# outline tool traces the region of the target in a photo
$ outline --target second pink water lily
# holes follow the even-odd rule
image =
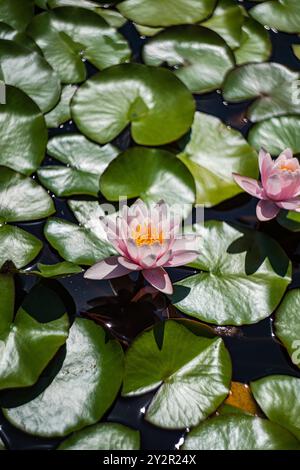
[[[293,157],[293,152],[289,149],[285,149],[276,160],[272,159],[270,154],[261,149],[259,155],[259,165],[261,176],[261,182],[254,179],[237,174],[233,174],[236,183],[248,193],[260,200],[257,206],[256,212],[259,220],[264,221],[270,220],[276,217],[281,209],[283,209],[300,212],[300,165],[298,159]]]
[[[86,271],[84,277],[90,279],[109,279],[119,277],[134,271],[141,271],[142,275],[154,288],[167,294],[172,294],[173,288],[169,275],[164,268],[183,265],[194,261],[199,253],[196,246],[196,237],[191,235],[186,236],[180,235],[181,224],[179,218],[171,214],[167,206],[163,201],[149,208],[143,201],[139,200],[130,207],[124,206],[119,217],[114,221],[106,219],[105,224],[108,239],[112,243],[118,254],[97,263]]]

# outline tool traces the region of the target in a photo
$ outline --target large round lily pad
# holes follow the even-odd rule
[[[61,90],[59,81],[57,75],[43,57],[39,53],[10,40],[0,39],[1,71],[6,84],[18,87],[32,98],[43,112],[46,112],[55,106],[59,98]]]
[[[177,139],[188,131],[192,123],[195,107],[195,103],[191,94],[182,82],[169,70],[138,64],[122,64],[107,69],[88,80],[77,91],[72,101],[72,114],[76,124],[83,134],[99,143],[107,143],[116,137],[130,122],[133,139],[140,145],[160,145],[168,143]]]
[[[258,150],[263,148],[275,156],[279,155],[284,148],[291,148],[294,154],[300,154],[300,116],[283,116],[281,117],[275,117],[256,124],[251,129],[248,138],[250,144]]]
[[[133,147],[120,155],[111,163],[100,179],[100,189],[104,196],[109,200],[118,201],[120,196],[126,196],[128,199],[137,197],[141,197],[144,201],[157,202],[162,199],[166,201],[169,205],[176,204],[189,205],[189,212],[195,199],[194,183],[192,176],[182,163],[171,153],[164,150],[152,149],[140,147]]]
[[[141,25],[154,26],[166,26],[182,24],[195,23],[207,18],[212,12],[216,4],[216,0],[164,0],[163,2],[160,0],[151,0],[151,2],[144,0],[124,0],[117,4],[118,10],[127,18]]]
[[[34,13],[34,0],[0,0],[0,20],[8,24],[14,28],[18,30],[24,30],[31,19]]]
[[[118,149],[109,144],[103,147],[91,142],[83,136],[79,134],[67,134],[52,138],[48,143],[47,150],[48,154],[67,166],[52,165],[43,167],[38,170],[38,177],[42,184],[57,196],[68,196],[76,194],[84,194],[97,196],[99,189],[99,182],[100,176],[109,164],[119,153]]]
[[[47,131],[44,119],[38,106],[22,91],[14,87],[6,86],[6,104],[0,104],[0,164],[11,168],[24,174],[30,174],[35,171],[44,157],[47,143]]]
[[[27,232],[15,226],[7,225],[3,224],[0,220],[0,269],[7,261],[11,261],[18,269],[23,267],[30,263],[39,253],[43,245],[39,239]]]
[[[176,283],[173,303],[182,311],[187,314],[210,323],[222,325],[238,325],[255,323],[270,315],[278,305],[290,281],[291,271],[289,261],[282,249],[276,242],[262,233],[244,229],[237,229],[223,222],[209,221],[204,226],[196,226],[196,232],[199,236],[199,257],[190,265],[202,271]]]
[[[267,30],[263,26],[250,18],[246,18],[244,23],[242,27],[242,32],[239,46],[234,52],[237,64],[260,62],[266,61],[270,58],[272,51],[272,45],[270,37]]]
[[[277,424],[264,419],[248,416],[228,415],[213,418],[208,420],[189,433],[182,448],[187,451],[194,450],[300,450],[300,442],[289,432]]]
[[[114,400],[121,384],[123,371],[123,353],[119,344],[111,340],[107,341],[105,331],[90,320],[77,318],[71,328],[66,345],[67,351],[62,367],[49,386],[39,395],[31,401],[23,405],[13,408],[3,410],[6,417],[13,425],[28,433],[47,437],[58,436],[64,436],[81,429],[98,421],[108,409]]]
[[[300,368],[300,324],[299,320],[300,316],[300,289],[295,289],[288,292],[276,313],[275,324],[275,333],[287,349],[293,363]],[[300,219],[297,224],[300,226]]]
[[[242,29],[241,30],[244,20],[244,15],[242,6],[237,3],[236,0],[218,0],[216,7],[212,14],[208,19],[201,24],[206,27],[211,29],[220,35],[232,49],[239,47],[241,39]]]
[[[281,375],[272,375],[253,382],[251,384],[251,389],[257,402],[267,417],[272,421],[286,428],[300,440],[300,378]]]
[[[170,429],[183,428],[196,425],[216,410],[228,393],[231,377],[231,360],[221,338],[210,339],[194,335],[188,329],[174,321],[168,321],[156,328],[163,328],[163,335],[162,344],[158,344],[157,339],[159,335],[156,329],[152,329],[144,333],[135,340],[126,354],[124,383],[122,392],[123,396],[136,396],[159,388],[146,411],[145,419],[154,425]]]
[[[226,74],[234,65],[234,59],[231,51],[223,39],[215,33],[209,29],[194,25],[185,25],[166,29],[147,42],[143,50],[143,57],[146,64],[156,66],[164,64],[175,67],[174,72],[193,93],[203,93],[211,91],[221,87]]]
[[[299,77],[299,73],[295,72],[280,64],[272,62],[271,63],[249,64],[243,65],[231,71],[227,76],[223,85],[223,94],[226,101],[233,102],[238,102],[255,99],[255,100],[249,107],[247,113],[250,120],[254,122],[260,121],[275,116],[287,114],[299,113],[299,105],[295,99],[295,88],[297,91],[297,85]]]
[[[54,128],[58,127],[62,124],[71,119],[71,111],[70,106],[71,100],[73,96],[77,89],[77,85],[65,85],[62,89],[60,99],[56,106],[48,113],[45,116],[46,123],[48,128]]]
[[[269,0],[253,7],[250,11],[251,16],[262,24],[288,33],[300,32],[300,4],[298,0]]]
[[[92,11],[76,7],[62,7],[36,15],[28,28],[28,32],[33,38],[42,50],[47,60],[57,72],[62,82],[67,83],[75,83],[83,81],[86,76],[86,69],[83,59],[87,60],[100,69],[126,61],[130,58],[130,50],[127,42],[122,35],[109,25],[98,15]]]
[[[121,424],[115,423],[100,423],[73,434],[62,443],[58,448],[58,450],[123,450],[140,450],[140,436],[139,432],[132,429]]]
[[[21,222],[36,220],[50,215],[55,211],[52,199],[43,188],[38,185],[35,181],[30,178],[19,174],[5,167],[1,167],[0,174],[0,222]]]
[[[68,317],[63,304],[55,292],[44,287],[37,287],[33,289],[33,293],[28,295],[14,318],[13,314],[14,298],[14,284],[9,275],[0,274],[0,301],[5,303],[0,308],[0,390],[4,389],[29,386],[35,383],[45,367],[55,354],[61,345],[65,343],[68,335]],[[51,314],[56,317],[52,321],[40,322],[31,314],[36,299],[42,296],[43,302],[39,307],[42,317],[45,313],[45,309],[49,311],[49,304],[57,310]]]
[[[248,176],[257,177],[258,173],[257,154],[240,133],[234,129],[230,129],[217,118],[213,116],[197,112],[194,121],[190,140],[179,157],[191,172],[194,178],[196,186],[196,202],[208,206],[216,205],[224,200],[232,197],[241,192],[241,190],[235,183],[232,177],[232,172],[236,172]]]
[[[112,245],[108,242],[105,230],[101,224],[100,219],[104,213],[97,201],[75,201],[68,201],[71,208],[80,225],[75,224],[58,218],[50,218],[45,226],[45,235],[50,244],[58,251],[61,257],[70,262],[85,265],[91,265],[116,253]]]

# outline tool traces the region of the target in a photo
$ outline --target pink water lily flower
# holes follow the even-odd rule
[[[280,210],[283,209],[300,212],[300,165],[298,159],[293,157],[293,152],[289,149],[285,149],[276,160],[272,159],[269,153],[261,150],[259,154],[259,165],[261,176],[261,182],[254,179],[237,174],[233,174],[236,183],[248,193],[260,200],[257,206],[256,212],[259,220],[264,221],[270,220],[276,217]]]
[[[109,279],[119,277],[134,271],[141,271],[142,275],[154,288],[167,294],[172,294],[173,288],[169,275],[164,268],[183,265],[194,261],[199,253],[196,248],[196,237],[191,235],[184,236],[180,233],[181,229],[180,218],[173,215],[163,201],[148,207],[143,201],[138,200],[131,207],[123,206],[121,213],[114,221],[105,218],[105,227],[108,239],[119,253],[97,263],[86,271],[84,277],[90,279]]]

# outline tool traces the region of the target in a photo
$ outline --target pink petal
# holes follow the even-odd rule
[[[233,177],[236,183],[243,189],[248,193],[253,196],[260,199],[262,198],[262,194],[263,190],[260,182],[252,178],[247,177],[239,175],[235,173],[233,173]]]
[[[118,261],[120,265],[124,266],[126,268],[131,271],[135,271],[143,269],[140,266],[129,259],[121,256],[122,257],[118,257]]]
[[[109,279],[119,277],[127,274],[131,271],[118,263],[118,256],[112,256],[97,263],[87,270],[84,275],[84,278],[97,280],[104,279]]]
[[[172,294],[173,292],[173,287],[170,279],[168,274],[167,273],[162,267],[157,267],[159,268],[149,269],[143,270],[142,273],[145,279],[154,287],[160,291],[166,294]]]
[[[275,203],[269,200],[262,200],[258,202],[256,209],[257,218],[261,221],[267,221],[272,219],[276,217],[280,209]]]
[[[293,157],[293,153],[291,149],[289,148],[286,149],[282,152],[278,158],[280,158],[284,156],[287,159],[292,159]]]
[[[197,251],[197,249],[199,241],[199,237],[193,236],[183,236],[182,238],[178,239],[177,238],[172,246],[172,250],[173,252],[180,251],[188,250],[189,251]]]
[[[300,212],[300,199],[298,198],[295,198],[284,201],[281,201],[276,203],[278,206],[279,207],[283,209],[288,210]]]
[[[196,259],[199,255],[199,251],[182,251],[184,252],[179,252],[175,253],[171,260],[164,266],[169,267],[182,266],[186,264],[190,263]]]
[[[264,186],[271,171],[272,171],[274,164],[270,154],[265,151],[266,150],[261,149],[259,153],[259,167],[261,175],[262,185]]]

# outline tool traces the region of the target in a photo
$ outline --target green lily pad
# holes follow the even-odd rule
[[[38,270],[26,270],[22,271],[22,274],[30,274],[42,277],[43,278],[57,278],[66,277],[71,275],[81,273],[83,268],[75,264],[66,261],[50,265],[46,265],[38,262],[37,266]]]
[[[40,164],[44,157],[48,138],[45,122],[40,110],[36,104],[24,93],[20,90],[14,87],[6,86],[6,104],[0,104],[0,164],[9,167],[26,175],[30,174],[35,171]]]
[[[35,43],[26,33],[18,31],[7,24],[2,22],[0,22],[0,39],[11,40],[30,49],[40,52],[39,48],[38,47]]]
[[[73,85],[65,85],[62,89],[61,96],[59,101],[55,108],[54,108],[48,113],[45,116],[46,123],[48,128],[54,128],[58,127],[62,124],[71,119],[71,113],[70,104],[74,94],[77,90],[77,86]]]
[[[275,29],[289,33],[300,32],[300,4],[298,0],[270,0],[253,7],[249,12],[253,18],[263,24]]]
[[[49,7],[54,8],[64,6],[75,6],[88,9],[96,13],[100,16],[111,26],[116,28],[120,28],[125,24],[126,20],[118,11],[106,7],[103,7],[97,3],[93,1],[87,0],[48,0]],[[106,0],[102,3],[108,4]],[[108,3],[113,3],[112,1]]]
[[[272,63],[249,64],[243,65],[231,71],[227,76],[223,85],[223,95],[226,101],[233,102],[239,102],[252,99],[256,100],[248,107],[247,115],[251,121],[255,122],[276,116],[287,114],[299,113],[299,105],[294,98],[296,88],[299,77],[299,73],[291,71],[286,67],[280,64],[272,62]]]
[[[133,147],[118,156],[109,166],[100,179],[100,190],[107,200],[118,201],[120,196],[125,196],[130,199],[131,198],[141,197],[144,201],[157,202],[162,199],[172,206],[174,204],[189,205],[189,212],[195,199],[195,194],[193,178],[189,172],[182,163],[171,153],[167,151],[159,149],[152,149],[141,147]]]
[[[107,69],[88,80],[79,88],[72,101],[72,115],[77,126],[83,134],[99,143],[107,143],[116,137],[131,123],[132,136],[136,143],[143,145],[162,145],[176,140],[188,131],[192,123],[195,107],[195,103],[191,94],[181,81],[169,70],[138,64],[122,64]]]
[[[190,265],[202,271],[176,283],[173,302],[177,308],[189,315],[213,324],[224,325],[238,325],[255,323],[271,315],[281,300],[291,279],[291,267],[288,259],[279,244],[262,233],[244,229],[239,230],[223,222],[209,221],[204,226],[196,225],[196,232],[199,237],[199,257]]]
[[[43,295],[43,305],[39,306],[40,311],[47,310],[47,303],[53,302],[52,297],[58,295],[53,291],[44,287],[41,288],[37,287],[33,289],[33,294],[29,294],[18,311],[15,318],[13,318],[14,292],[13,281],[2,274],[0,277],[0,294],[1,302],[4,295],[4,316],[0,315],[0,349],[1,353],[0,370],[0,390],[5,389],[30,386],[35,383],[43,370],[58,350],[60,346],[64,344],[67,338],[69,325],[68,318],[63,305],[59,298],[54,300],[57,310],[55,314],[58,318],[52,321],[46,322],[39,322],[31,313],[33,306],[31,297],[35,297]]]
[[[34,0],[16,0],[0,0],[0,20],[8,24],[14,28],[18,30],[24,30],[31,19],[34,13]]]
[[[300,324],[299,319],[300,297],[300,289],[295,289],[288,292],[276,313],[275,324],[275,332],[277,336],[286,348],[291,358],[292,362],[300,368]]]
[[[28,28],[28,32],[33,38],[42,50],[47,60],[57,72],[60,78],[63,83],[75,83],[83,81],[86,77],[86,69],[83,59],[87,60],[101,70],[107,67],[129,60],[130,56],[130,50],[127,42],[122,35],[109,25],[98,15],[92,11],[86,9],[75,7],[62,7],[36,15]]]
[[[123,354],[121,346],[115,341],[106,341],[105,331],[90,320],[77,318],[71,328],[66,345],[66,357],[60,370],[49,386],[39,395],[31,401],[20,406],[3,410],[5,416],[16,427],[28,433],[46,437],[65,436],[72,432],[79,430],[98,421],[111,405],[117,394],[122,381],[123,369]]]
[[[1,223],[14,222],[22,222],[35,220],[46,217],[52,214],[55,210],[52,199],[42,187],[41,187],[32,179],[19,174],[5,167],[1,167],[0,176],[0,219]]]
[[[140,35],[140,36],[151,37],[155,35],[164,30],[164,28],[162,28],[156,27],[158,28],[146,26],[135,23],[134,25]]]
[[[29,49],[11,40],[0,39],[1,68],[4,80],[7,85],[11,85],[19,88],[27,94],[38,105],[42,112],[46,112],[55,106],[59,98],[61,90],[59,81],[57,75],[43,57],[37,52]]]
[[[41,167],[38,171],[38,177],[42,184],[57,196],[70,196],[76,194],[84,194],[97,196],[99,189],[99,182],[100,176],[109,164],[119,153],[118,149],[109,144],[103,147],[91,142],[83,136],[79,134],[67,134],[52,138],[48,143],[47,150],[48,154],[66,165],[67,166],[60,166],[54,165]]]
[[[139,24],[149,26],[167,26],[183,24],[195,23],[205,19],[211,14],[216,4],[216,0],[165,0],[162,4],[161,0],[152,0],[150,4],[148,0],[125,0],[117,4],[117,7],[123,16]]]
[[[6,225],[0,222],[0,269],[4,265],[6,261],[11,261],[19,269],[27,265],[38,255],[42,248],[43,244],[39,239],[27,232],[15,226]]]
[[[140,395],[159,388],[147,409],[145,419],[154,425],[170,429],[178,429],[196,425],[216,410],[229,392],[231,376],[231,363],[229,355],[221,338],[210,339],[194,335],[188,329],[174,321],[167,321],[164,325],[162,347],[158,346],[154,329],[145,332],[135,340],[126,353],[124,382],[122,396],[131,396]]]
[[[272,421],[286,428],[300,440],[300,379],[295,377],[280,375],[272,375],[253,382],[251,382],[251,389],[257,402],[267,417]]]
[[[294,211],[281,211],[278,216],[277,218],[277,222],[285,228],[291,231],[295,232],[299,232],[300,230],[300,213],[298,213]]]
[[[191,172],[194,178],[196,186],[196,202],[199,204],[204,204],[209,207],[217,204],[240,193],[242,190],[237,186],[232,177],[232,172],[235,172],[256,178],[258,174],[257,154],[238,131],[230,129],[217,118],[213,116],[202,113],[196,112],[190,140],[179,157]]]
[[[59,445],[58,450],[136,450],[140,450],[140,433],[137,431],[118,423],[100,423],[73,434]]]
[[[107,239],[106,233],[100,222],[100,218],[105,214],[97,201],[69,201],[69,204],[80,225],[78,225],[56,218],[49,219],[45,226],[45,235],[50,244],[58,251],[61,257],[70,262],[82,265],[91,265],[116,253],[114,249]]]
[[[293,50],[294,53],[299,60],[300,60],[300,45],[298,44],[296,44],[292,46]]]
[[[240,44],[242,31],[242,27],[244,20],[244,12],[242,6],[237,4],[236,0],[219,0],[215,9],[213,13],[209,19],[202,23],[201,22],[202,26],[209,28],[217,33],[225,40],[229,47],[233,49],[237,48]]]
[[[143,57],[146,64],[154,66],[165,64],[177,68],[174,72],[193,93],[204,93],[209,92],[221,87],[226,74],[234,65],[234,59],[231,51],[223,39],[209,29],[194,25],[186,25],[182,26],[175,26],[163,31],[147,42],[143,50]]]
[[[232,415],[225,415],[216,417],[208,420],[200,425],[189,433],[182,448],[187,451],[194,450],[300,450],[300,443],[292,434],[280,426],[268,420],[250,416]]]
[[[267,30],[261,25],[252,19],[247,18],[242,26],[242,30],[241,41],[239,46],[234,52],[237,64],[251,63],[258,62],[262,62],[267,61],[270,57],[272,53],[272,45],[270,37]]]
[[[285,148],[291,148],[294,154],[300,154],[300,116],[283,116],[281,117],[275,117],[256,124],[251,129],[248,138],[250,144],[258,150],[263,148],[275,156],[279,155]]]

